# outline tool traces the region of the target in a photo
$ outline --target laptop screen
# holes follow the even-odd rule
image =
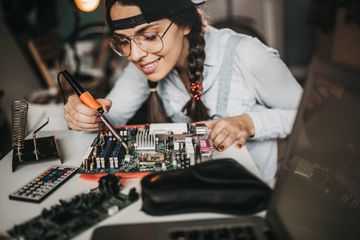
[[[285,159],[280,172],[272,204],[269,210],[269,218],[270,222],[275,219],[292,239],[360,239],[360,89],[360,74],[336,65],[314,60],[311,65],[310,74],[307,80],[302,100],[289,143]]]

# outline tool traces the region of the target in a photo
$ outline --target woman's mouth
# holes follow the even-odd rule
[[[143,64],[139,65],[142,71],[146,74],[150,74],[154,72],[155,72],[156,69],[159,63],[160,59],[157,60],[147,64]]]

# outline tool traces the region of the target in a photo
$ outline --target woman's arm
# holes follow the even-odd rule
[[[253,93],[256,100],[256,105],[248,111],[240,115],[205,122],[212,130],[210,137],[218,150],[222,151],[234,143],[241,148],[249,138],[257,140],[263,140],[280,137],[285,137],[290,133],[297,110],[298,104],[302,94],[302,89],[281,59],[277,51],[264,45],[256,39],[249,37],[242,42],[235,51],[235,59],[234,67],[244,74],[244,83]]]
[[[107,96],[107,98],[112,100],[112,106],[111,110],[107,115],[113,124],[117,125],[121,125],[126,123],[136,112],[141,106],[147,98],[149,94],[149,89],[148,85],[147,80],[143,73],[139,70],[131,63],[129,63],[121,76],[117,81],[113,88]]]
[[[255,130],[254,139],[259,140],[264,140],[272,138],[285,138],[291,131],[292,127],[297,111],[298,105],[302,95],[302,88],[294,78],[287,67],[281,59],[277,51],[266,46],[256,39],[252,41],[247,42],[240,54],[244,54],[243,58],[243,62],[252,77],[245,80],[254,90],[258,104],[263,106],[251,110],[247,113],[252,120]]]

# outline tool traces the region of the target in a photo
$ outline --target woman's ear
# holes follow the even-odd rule
[[[190,26],[187,25],[183,27],[182,30],[184,36],[186,36],[190,34],[191,30]]]

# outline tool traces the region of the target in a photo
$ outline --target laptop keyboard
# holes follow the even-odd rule
[[[185,231],[177,230],[169,233],[169,240],[254,240],[256,239],[253,227],[248,226],[246,227],[242,227],[222,228],[205,229],[187,230],[183,230]]]

